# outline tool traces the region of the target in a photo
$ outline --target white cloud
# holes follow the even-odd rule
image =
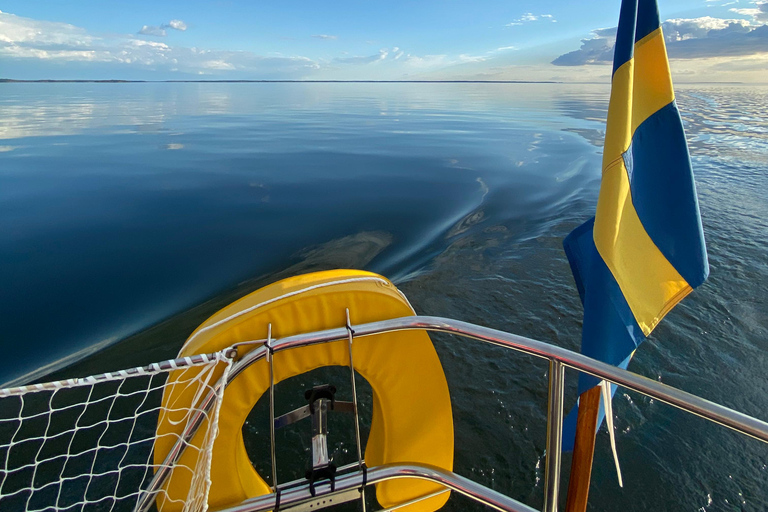
[[[214,70],[235,70],[236,68],[234,65],[224,60],[219,59],[215,60],[204,61],[199,64],[202,68]]]
[[[686,19],[670,19],[662,23],[662,27],[670,59],[691,59],[751,55],[768,52],[768,25],[754,23],[741,19],[727,19],[705,16],[705,17]],[[616,28],[594,30],[592,38],[583,39],[579,49],[560,56],[552,62],[557,65],[574,66],[589,64],[603,64],[612,62],[616,32]]]
[[[163,37],[167,36],[167,31],[161,27],[144,25],[139,31],[138,33],[142,35],[148,35],[152,36]]]
[[[188,27],[187,26],[182,20],[173,19],[167,24],[168,28],[170,28],[181,31],[186,31]]]
[[[130,40],[130,44],[137,47],[148,47],[160,49],[165,50],[170,50],[170,48],[167,44],[160,42],[143,40],[139,39],[133,39],[135,40]]]
[[[357,65],[368,64],[385,60],[389,54],[389,50],[386,48],[380,49],[378,53],[370,56],[359,56],[335,58],[332,62],[342,64],[355,64]],[[400,57],[397,55],[396,59]]]
[[[756,8],[732,8],[728,11],[747,16],[754,17],[760,14],[760,9]]]
[[[482,62],[488,59],[484,56],[473,56],[465,54],[460,54],[458,57],[459,62],[465,63],[472,62]]]
[[[323,40],[337,40],[339,36],[334,35],[320,34],[316,34],[318,35],[314,35],[311,37]]]
[[[710,31],[717,31],[729,29],[732,25],[742,28],[750,27],[749,21],[738,19],[725,19],[706,16],[704,17],[689,19],[669,19],[663,23],[663,29],[666,41],[680,41],[689,39],[702,38],[708,37]]]
[[[418,55],[398,46],[365,52],[361,55],[337,53],[337,58],[314,60],[302,56],[273,53],[262,55],[247,51],[212,50],[179,46],[133,35],[94,35],[81,28],[63,23],[40,21],[0,12],[0,58],[3,62],[2,74],[14,78],[27,72],[18,70],[38,69],[43,78],[73,78],[61,73],[86,73],[93,78],[180,78],[200,75],[211,78],[266,79],[274,78],[385,79],[497,79],[592,80],[609,76],[616,28],[596,29],[589,38],[582,41],[581,49],[556,58],[557,67],[550,64],[534,65],[514,51],[516,46],[503,46],[480,54],[468,53]],[[759,75],[756,65],[764,75],[768,53],[768,27],[758,22],[759,12],[748,19],[727,19],[709,17],[667,20],[663,25],[674,70],[687,76],[710,79],[710,75],[752,77]],[[546,23],[555,21],[553,15],[526,13],[513,23]],[[179,19],[157,27],[165,31],[186,29],[187,25]],[[338,36],[318,33],[317,39],[332,40]],[[762,11],[765,2],[754,4]],[[33,62],[45,63],[35,68]]]
[[[162,42],[143,39],[128,35],[120,36],[93,36],[83,29],[65,23],[41,21],[0,12],[0,58],[7,58],[2,69],[5,75],[14,63],[24,60],[28,62],[87,62],[94,66],[108,66],[113,77],[115,70],[145,70],[149,72],[196,74],[200,73],[224,75],[238,70],[244,78],[302,78],[318,69],[319,65],[311,59],[301,56],[262,56],[252,52],[211,50],[167,45]],[[175,24],[178,30],[186,29],[186,24],[178,20],[172,20],[167,25]]]
[[[751,17],[756,22],[763,22],[768,23],[768,1],[764,0],[760,0],[751,2],[757,7],[751,8],[731,8],[730,11],[742,15]]]
[[[13,58],[29,58],[41,60],[55,60],[78,61],[103,62],[107,62],[111,60],[110,56],[104,52],[98,52],[91,50],[45,50],[21,46],[9,46],[7,47],[0,47],[0,55]]]
[[[21,45],[31,43],[38,45],[63,45],[79,47],[87,47],[99,39],[88,34],[84,29],[65,23],[42,21],[21,17],[0,11],[0,43],[15,44]]]
[[[488,60],[488,56],[478,56],[466,54],[453,55],[441,54],[418,56],[409,53],[403,61],[408,66],[423,71],[439,69],[465,64],[481,63]]]
[[[145,25],[137,32],[142,35],[147,35],[159,37],[163,37],[167,36],[167,29],[171,29],[179,31],[186,31],[188,27],[182,20],[174,19],[167,23],[156,26]]]
[[[556,20],[552,14],[545,14],[537,15],[529,12],[523,14],[523,15],[509,23],[505,25],[509,27],[514,26],[519,26],[525,23],[538,21],[543,20],[548,20],[552,22],[556,22]]]
[[[439,66],[443,66],[449,63],[448,56],[446,55],[431,55],[419,56],[408,54],[405,63],[416,68],[431,68]]]
[[[21,17],[0,11],[0,56],[18,59],[33,59],[50,61],[57,60],[82,61],[108,61],[110,57],[109,53],[98,48],[101,39],[88,34],[85,30],[66,23],[39,21]]]

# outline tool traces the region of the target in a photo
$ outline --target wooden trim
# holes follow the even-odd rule
[[[585,512],[588,499],[592,465],[594,456],[595,438],[601,394],[600,387],[596,386],[584,392],[580,397],[577,420],[576,435],[567,497],[566,512]]]

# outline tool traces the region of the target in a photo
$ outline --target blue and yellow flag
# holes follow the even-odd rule
[[[582,354],[625,368],[636,348],[674,306],[706,279],[709,270],[692,169],[681,119],[676,104],[656,0],[623,0],[615,44],[613,72],[602,167],[602,179],[595,217],[576,229],[565,238],[564,245],[584,308]],[[565,421],[564,449],[572,449],[576,418],[575,409]],[[579,394],[598,384],[598,379],[581,373],[579,383]]]

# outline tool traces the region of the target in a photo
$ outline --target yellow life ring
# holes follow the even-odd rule
[[[353,342],[353,358],[357,372],[368,381],[373,391],[373,411],[371,428],[364,456],[369,467],[398,462],[418,462],[452,470],[454,447],[453,424],[449,391],[442,367],[429,337],[425,331],[402,331],[358,338]],[[354,325],[415,314],[412,307],[390,281],[376,274],[353,270],[332,270],[297,276],[271,284],[240,299],[213,315],[192,334],[178,356],[216,352],[239,342],[266,338],[269,323],[274,338],[344,326],[347,307]],[[261,360],[247,369],[232,382],[224,393],[219,419],[219,434],[214,444],[211,462],[211,484],[208,502],[213,509],[235,505],[246,499],[272,492],[252,466],[245,449],[242,432],[245,419],[264,392],[269,390],[268,362]],[[335,342],[277,352],[274,357],[274,375],[275,383],[323,366],[349,366],[348,346],[346,339]],[[197,451],[188,448],[158,496],[158,508],[163,512],[179,511],[188,498],[191,470],[196,461]],[[391,507],[438,491],[440,486],[416,479],[399,479],[376,484],[376,496],[382,507]],[[161,417],[158,427],[154,458],[157,465],[162,462],[183,427]],[[192,397],[184,395],[184,387],[171,385],[164,389],[163,406],[177,408]],[[409,506],[408,511],[435,511],[446,503],[448,492]],[[190,444],[200,448],[204,440],[199,432]],[[178,371],[169,375],[169,383],[178,378]]]

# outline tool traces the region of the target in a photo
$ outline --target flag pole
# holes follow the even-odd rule
[[[596,386],[580,394],[575,439],[567,497],[566,512],[586,512],[594,453],[597,424],[601,393],[600,386]]]

